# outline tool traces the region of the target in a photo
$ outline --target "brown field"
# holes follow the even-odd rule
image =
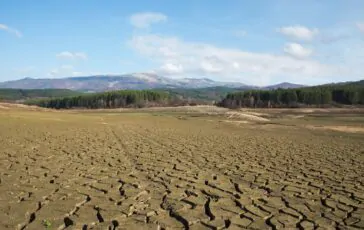
[[[252,110],[232,111],[211,107],[165,108],[135,110],[57,111],[2,105],[0,109],[0,229],[243,229],[364,229],[364,110]]]

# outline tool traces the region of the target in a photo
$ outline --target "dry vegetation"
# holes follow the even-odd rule
[[[233,112],[213,107],[100,111],[64,111],[58,112],[23,108],[1,105],[0,110],[0,210],[0,229],[212,229],[283,229],[336,229],[364,229],[364,126],[363,111],[246,110]]]

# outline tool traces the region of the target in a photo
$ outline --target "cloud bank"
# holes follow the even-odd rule
[[[77,60],[77,59],[82,60],[86,60],[88,57],[86,53],[82,52],[76,52],[64,51],[59,53],[55,56],[58,58],[62,59],[66,59]]]
[[[310,29],[306,27],[298,25],[294,26],[292,26],[282,27],[276,30],[280,33],[292,39],[306,41],[311,41],[319,34],[319,30],[315,28],[316,29]]]
[[[304,59],[312,54],[312,50],[305,48],[297,43],[290,43],[285,48],[285,52],[290,55],[277,55],[266,53],[249,52],[238,49],[233,49],[221,48],[210,44],[185,41],[175,37],[148,34],[146,35],[135,35],[129,42],[132,48],[139,54],[144,57],[154,61],[159,67],[154,70],[155,72],[171,76],[214,76],[226,80],[239,80],[243,82],[250,81],[249,83],[260,84],[268,83],[272,77],[284,77],[296,82],[302,78],[314,80],[321,79],[328,79],[335,74],[337,70],[335,67],[323,64],[317,61]]]

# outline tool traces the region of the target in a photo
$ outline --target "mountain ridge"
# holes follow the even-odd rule
[[[269,90],[272,89],[276,89],[280,88],[289,89],[297,88],[306,87],[306,85],[290,83],[288,82],[283,82],[281,83],[272,85],[264,87],[262,88],[265,89]]]
[[[201,88],[222,86],[225,87],[241,89],[268,89],[277,87],[286,88],[292,88],[303,87],[303,85],[294,84],[286,82],[272,86],[260,87],[237,82],[225,82],[215,81],[208,78],[187,78],[177,79],[169,78],[150,73],[131,73],[133,74],[115,75],[96,75],[76,77],[55,78],[31,78],[27,77],[22,79],[4,82],[0,82],[0,88],[34,89],[67,89],[81,91],[100,92],[104,91],[128,89],[140,89],[175,88]]]

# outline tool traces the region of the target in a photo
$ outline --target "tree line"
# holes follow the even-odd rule
[[[0,88],[0,101],[15,101],[31,99],[38,98],[53,98],[58,97],[75,96],[80,95],[83,93],[65,89],[16,89],[4,88]]]
[[[114,91],[101,93],[85,94],[77,96],[70,97],[56,98],[36,100],[31,100],[26,102],[26,104],[35,105],[42,107],[59,109],[82,108],[94,109],[103,108],[115,108],[136,107],[159,106],[166,106],[175,101],[171,99],[170,95],[168,93],[149,90],[123,90],[119,91]]]
[[[230,93],[222,100],[217,104],[220,106],[229,108],[252,107],[297,107],[318,106],[349,105],[364,105],[364,85],[362,81],[357,84],[344,84],[320,86],[303,88],[291,89],[260,90],[254,90]]]

